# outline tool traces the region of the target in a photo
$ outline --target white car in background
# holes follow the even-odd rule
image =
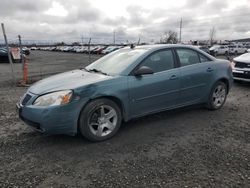
[[[225,55],[229,53],[229,51],[228,46],[220,45],[216,45],[212,46],[209,50],[209,53],[212,55],[216,56],[217,55]]]
[[[236,45],[231,45],[227,46],[229,47],[229,53],[232,54],[237,54],[235,55],[239,54],[242,54],[247,52],[247,48],[240,44],[234,44]]]
[[[77,53],[82,53],[89,48],[85,46],[81,46],[83,47],[80,47],[77,49],[76,50]]]
[[[100,53],[102,54],[107,54],[119,49],[121,47],[114,46],[110,46],[108,47],[104,50]]]
[[[232,65],[233,79],[236,80],[241,81],[245,81],[250,82],[250,53],[245,53],[233,59]]]

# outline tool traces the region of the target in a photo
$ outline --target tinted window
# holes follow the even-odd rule
[[[150,55],[145,59],[143,61],[140,66],[147,66],[151,68],[154,72],[159,72],[167,70],[174,68],[174,62],[173,55],[171,50],[163,50],[154,53]]]
[[[205,56],[201,54],[199,54],[200,60],[200,62],[207,62],[212,60],[209,59]]]
[[[197,52],[194,51],[189,49],[178,49],[176,50],[180,61],[181,66],[185,66],[195,64],[200,63],[199,57]]]

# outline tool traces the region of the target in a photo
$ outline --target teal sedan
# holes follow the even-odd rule
[[[84,68],[63,73],[44,79],[31,86],[17,104],[19,116],[23,121],[40,132],[44,132],[50,134],[63,134],[74,135],[78,132],[91,141],[100,141],[105,140],[115,135],[119,129],[122,122],[135,118],[158,112],[196,104],[204,104],[205,107],[211,110],[216,110],[221,108],[225,102],[233,81],[232,74],[232,69],[230,63],[225,60],[219,60],[196,48],[191,46],[181,45],[145,45],[147,46],[126,47],[111,53],[103,57]]]

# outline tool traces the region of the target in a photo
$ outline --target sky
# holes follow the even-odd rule
[[[4,23],[8,38],[13,41],[17,39],[17,35],[21,35],[24,41],[59,41],[72,42],[77,41],[86,43],[91,36],[93,42],[113,42],[115,36],[116,43],[129,42],[135,42],[139,40],[142,42],[158,42],[165,32],[170,30],[175,31],[179,34],[180,21],[182,18],[182,41],[199,40],[208,40],[210,31],[214,26],[215,32],[215,39],[219,40],[223,40],[245,38],[250,38],[250,0],[167,0],[0,0],[0,22]],[[3,40],[3,35],[0,35],[0,41]]]

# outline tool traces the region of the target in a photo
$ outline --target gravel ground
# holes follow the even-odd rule
[[[31,51],[31,53],[29,57],[28,58],[28,75],[30,80],[38,80],[48,76],[49,75],[66,71],[68,70],[77,69],[85,66],[92,62],[101,57],[101,55],[93,55],[89,58],[88,54],[72,53],[59,52],[41,51]],[[6,85],[6,83],[10,83],[12,79],[10,65],[7,63],[1,63],[1,60],[0,62],[0,85]],[[22,77],[22,64],[18,63],[15,63],[13,67],[14,71],[14,74],[16,81],[20,80]]]
[[[72,137],[63,135],[49,136],[35,132],[19,120],[15,112],[15,104],[27,88],[17,87],[10,87],[3,84],[0,88],[0,165],[0,187],[121,187],[249,187],[250,181],[250,84],[234,84],[224,107],[217,111],[209,111],[199,106],[196,106],[163,112],[138,119],[123,124],[117,135],[111,139],[100,143],[92,143],[79,136]]]

